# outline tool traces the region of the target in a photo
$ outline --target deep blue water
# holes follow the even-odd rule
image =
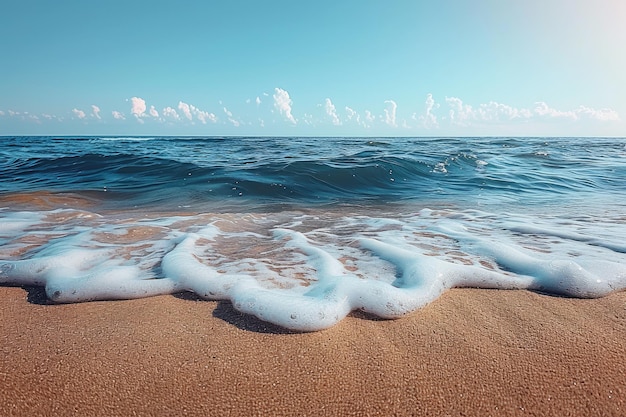
[[[626,138],[368,138],[166,137],[143,138],[87,137],[1,137],[0,142],[0,195],[31,191],[70,192],[84,194],[114,208],[139,207],[157,207],[203,209],[249,209],[322,204],[375,204],[437,202],[474,206],[497,204],[543,204],[594,199],[626,202]]]

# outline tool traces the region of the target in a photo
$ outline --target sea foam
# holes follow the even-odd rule
[[[408,213],[380,213],[379,217],[356,212],[347,214],[336,211],[279,212],[263,214],[212,214],[143,216],[101,215],[79,210],[62,210],[31,212],[0,211],[0,284],[44,286],[48,297],[58,303],[137,298],[188,291],[208,300],[229,300],[237,310],[284,327],[301,331],[313,331],[331,327],[355,309],[389,319],[401,317],[433,301],[449,288],[460,287],[532,290],[574,297],[600,297],[626,288],[626,254],[620,237],[626,235],[626,227],[617,219],[580,219],[555,216],[528,216],[464,210],[424,210]]]

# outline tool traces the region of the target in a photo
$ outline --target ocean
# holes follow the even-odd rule
[[[595,298],[626,289],[626,138],[337,138],[267,137],[0,137],[0,285],[43,286],[51,302],[64,303],[137,298],[188,291],[208,300],[229,300],[235,309],[289,329],[309,332],[331,327],[353,311],[363,311],[382,318],[399,318],[435,301],[444,291],[454,287],[531,290],[555,296]]]

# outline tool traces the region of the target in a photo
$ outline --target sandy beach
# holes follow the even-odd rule
[[[0,287],[2,318],[0,322],[0,416],[53,415],[119,416],[123,415],[306,416],[330,415],[537,416],[623,416],[626,412],[626,292],[600,299],[588,300],[555,297],[531,292],[460,289],[450,291],[427,307],[395,322],[354,314],[329,330],[313,333],[290,333],[234,311],[229,303],[203,301],[187,295],[166,296],[137,300],[50,305],[40,288]]]

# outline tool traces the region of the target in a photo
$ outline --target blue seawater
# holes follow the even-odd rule
[[[189,290],[206,299],[229,299],[237,309],[283,326],[300,330],[319,330],[332,325],[356,308],[387,318],[399,317],[434,300],[450,287],[520,288],[578,297],[595,297],[626,288],[626,138],[341,138],[257,137],[0,137],[0,283],[15,285],[43,285],[52,301],[67,302],[141,297]]]

